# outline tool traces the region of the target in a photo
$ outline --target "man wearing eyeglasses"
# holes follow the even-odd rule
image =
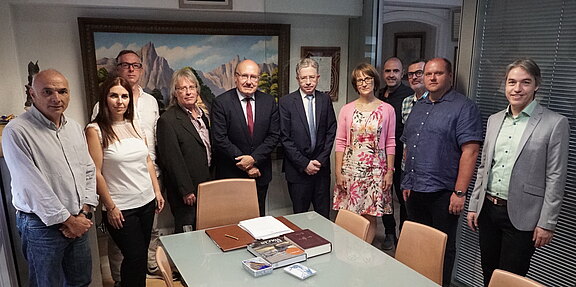
[[[336,119],[331,99],[328,95],[316,90],[320,76],[318,72],[318,63],[310,58],[303,58],[296,66],[296,78],[299,84],[299,90],[283,97],[279,101],[281,142],[284,148],[284,155],[283,168],[288,185],[288,189],[293,205],[294,213],[306,212],[312,203],[315,211],[329,219],[330,209],[330,156],[336,133]]]
[[[399,58],[391,57],[385,61],[382,73],[383,80],[387,84],[378,92],[378,98],[385,102],[389,103],[394,108],[396,117],[396,126],[395,131],[396,143],[395,154],[398,155],[403,155],[403,145],[400,140],[404,127],[404,125],[401,119],[402,113],[402,103],[405,98],[414,93],[411,88],[402,83],[402,78],[404,74],[403,64]],[[407,216],[405,204],[402,195],[402,191],[400,187],[402,174],[401,172],[402,156],[396,156],[394,164],[394,173],[393,182],[394,190],[398,199],[400,210],[400,230]],[[391,250],[397,244],[396,225],[394,214],[386,214],[382,216],[386,236],[382,246],[383,250]]]
[[[427,93],[424,83],[423,74],[424,76],[424,68],[426,61],[422,59],[414,60],[408,67],[407,72],[408,81],[411,88],[414,92],[414,94],[405,98],[402,103],[402,123],[405,123],[411,111],[414,104],[418,101],[426,97]]]
[[[278,143],[280,126],[278,108],[274,97],[257,90],[260,77],[260,68],[257,63],[248,59],[239,63],[236,67],[234,80],[236,87],[216,97],[213,103],[211,117],[211,137],[213,141],[213,156],[216,167],[216,178],[255,178],[257,187],[259,207],[261,216],[265,215],[265,203],[268,186],[272,178],[272,169],[271,154]]]
[[[159,109],[156,99],[151,95],[145,92],[139,84],[143,70],[143,65],[140,57],[134,50],[121,50],[116,58],[116,74],[129,82],[132,87],[133,93],[135,115],[135,119],[139,124],[145,136],[150,157],[153,162],[157,175],[160,176],[160,171],[156,162],[156,153],[155,149],[156,141],[156,124],[159,117]],[[120,282],[120,266],[122,259],[122,255],[111,238],[108,242],[108,248],[111,272],[113,279],[116,283]],[[157,228],[157,215],[154,222],[148,255],[148,273],[158,275],[159,270],[156,263],[155,257],[155,253],[158,242],[159,232]],[[98,103],[96,103],[93,110],[92,119],[94,119],[98,113]]]

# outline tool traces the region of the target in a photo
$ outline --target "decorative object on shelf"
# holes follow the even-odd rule
[[[337,101],[338,98],[340,67],[340,47],[321,47],[303,46],[301,49],[301,58],[312,58],[319,63],[319,68],[320,80],[316,89],[329,95],[330,95],[332,101]]]
[[[32,82],[34,75],[36,75],[40,70],[38,63],[38,61],[37,60],[34,64],[31,60],[28,64],[27,68],[28,72],[28,82],[25,86],[26,90],[26,95],[27,95],[25,104],[24,105],[24,109],[26,110],[32,106],[32,99],[30,94],[30,90],[32,87]]]

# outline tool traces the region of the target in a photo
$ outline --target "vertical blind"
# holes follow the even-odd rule
[[[504,94],[505,66],[520,57],[528,57],[534,59],[541,68],[543,80],[537,94],[537,100],[544,106],[569,118],[571,131],[568,158],[568,174],[563,204],[552,243],[545,247],[537,249],[532,261],[530,270],[527,276],[548,286],[576,286],[576,50],[576,0],[479,0],[477,23],[474,66],[470,96],[475,100],[481,112],[485,128],[489,116],[505,108],[508,103]],[[460,225],[459,255],[456,268],[456,281],[469,286],[482,286],[482,277],[477,233],[470,230],[466,225],[466,217],[462,216]]]

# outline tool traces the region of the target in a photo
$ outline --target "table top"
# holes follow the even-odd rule
[[[308,228],[332,242],[333,252],[311,258],[301,263],[317,271],[317,274],[305,280],[301,280],[287,273],[281,268],[275,269],[272,274],[259,277],[254,277],[243,269],[241,261],[245,259],[254,258],[252,254],[245,249],[223,252],[216,246],[203,230],[163,236],[160,239],[166,251],[178,269],[186,283],[190,286],[271,286],[275,287],[288,286],[411,286],[438,286],[437,284],[399,262],[392,257],[362,240],[316,213],[310,212],[284,216],[302,229]]]

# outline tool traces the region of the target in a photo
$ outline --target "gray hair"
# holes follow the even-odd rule
[[[189,80],[196,85],[197,92],[198,96],[199,99],[200,97],[200,86],[199,82],[197,78],[194,74],[191,68],[187,67],[185,67],[173,73],[170,84],[170,99],[169,106],[177,105],[178,101],[176,95],[176,89],[175,89],[177,81],[182,78],[185,78]]]
[[[296,68],[296,74],[299,75],[299,71],[304,68],[312,67],[312,68],[316,69],[316,70],[318,74],[318,71],[319,65],[317,61],[311,58],[303,58],[297,63]]]
[[[511,70],[515,68],[521,68],[527,72],[529,74],[534,77],[536,86],[539,87],[542,81],[540,68],[539,67],[534,60],[527,58],[522,58],[516,60],[510,64],[506,67],[506,80],[508,77],[508,75]]]

